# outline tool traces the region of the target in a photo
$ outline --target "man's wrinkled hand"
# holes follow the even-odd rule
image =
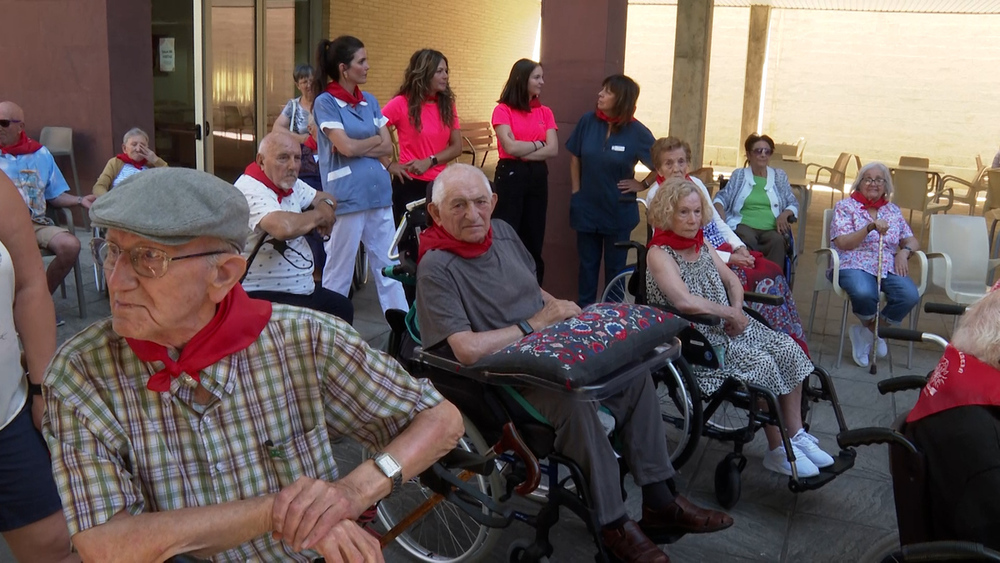
[[[327,563],[382,563],[384,560],[378,540],[352,520],[342,520],[330,529],[318,542],[313,549],[322,555]]]
[[[559,322],[577,316],[582,312],[579,306],[575,303],[571,301],[556,299],[550,299],[541,310],[532,317],[528,321],[534,330],[540,330]]]
[[[329,482],[302,476],[290,486],[283,489],[275,496],[272,513],[273,527],[273,536],[290,544],[295,551],[312,548],[322,539],[339,523],[346,520],[351,521],[357,517],[353,492],[338,482]]]

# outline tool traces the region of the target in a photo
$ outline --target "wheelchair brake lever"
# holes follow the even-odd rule
[[[513,422],[508,422],[503,426],[501,438],[493,448],[494,452],[499,455],[508,450],[512,451],[525,465],[526,479],[514,489],[519,495],[524,496],[529,494],[539,487],[541,476],[541,469],[537,458],[529,449],[514,426]]]

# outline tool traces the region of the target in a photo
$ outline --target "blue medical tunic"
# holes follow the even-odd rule
[[[608,136],[608,124],[597,117],[593,111],[582,116],[565,145],[567,150],[581,160],[580,190],[571,196],[570,209],[571,228],[581,232],[613,234],[632,229],[638,224],[639,217],[635,194],[622,195],[617,186],[618,180],[635,178],[634,168],[639,160],[652,170],[651,150],[654,138],[650,130],[638,121],[631,121],[619,131]]]
[[[348,157],[333,151],[333,146],[326,134],[317,135],[319,163],[324,192],[333,194],[337,202],[338,215],[391,206],[391,178],[378,158],[366,157]],[[367,92],[363,92],[364,101],[353,107],[349,104],[325,92],[315,99],[313,108],[315,121],[321,129],[342,129],[351,139],[363,139],[376,135],[387,122],[375,97]]]

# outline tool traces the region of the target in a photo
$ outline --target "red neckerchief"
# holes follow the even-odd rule
[[[140,360],[147,362],[164,362],[164,368],[152,375],[147,383],[147,389],[156,392],[169,392],[172,379],[186,372],[196,381],[200,381],[200,371],[227,356],[245,349],[257,339],[270,320],[272,308],[271,302],[250,298],[238,283],[220,303],[212,320],[204,327],[185,345],[177,362],[170,358],[165,346],[149,341],[126,338],[128,345]]]
[[[877,201],[873,202],[863,195],[859,189],[851,193],[851,198],[861,204],[865,210],[870,209],[878,209],[887,204],[889,200],[884,196]]]
[[[529,104],[528,104],[530,109],[538,108],[542,107],[542,105],[538,97],[537,96],[530,98]]]
[[[292,194],[294,190],[290,189],[286,190],[276,185],[264,172],[255,160],[245,168],[244,174],[255,179],[263,184],[277,195],[278,202],[281,203],[282,199]]]
[[[310,135],[303,144],[314,152],[318,152],[318,145],[316,139]]]
[[[682,250],[693,247],[699,252],[704,243],[703,229],[699,229],[694,238],[689,238],[681,236],[669,230],[654,229],[653,234],[647,246],[647,247],[658,246],[668,246],[676,250]]]
[[[0,147],[0,152],[7,155],[18,156],[35,153],[44,146],[40,143],[27,137],[26,133],[22,130],[17,142],[9,146],[4,147]]]
[[[601,120],[607,122],[611,124],[616,124],[623,123],[626,121],[624,117],[611,117],[606,114],[598,108],[595,112],[596,117]],[[636,121],[634,115],[630,121]]]
[[[116,158],[126,164],[130,164],[141,171],[147,164],[147,160],[143,159],[138,161],[132,159],[125,153],[119,153]]]
[[[363,101],[363,95],[358,85],[355,85],[354,92],[350,93],[336,81],[330,81],[326,87],[325,91],[336,98],[349,104],[354,107]]]
[[[662,185],[664,181],[665,183],[666,178],[664,176],[657,174],[656,179],[655,178],[656,183]],[[690,181],[692,180],[690,174],[685,174],[684,178]]]
[[[1000,406],[1000,371],[970,355],[960,351],[948,344],[945,352],[918,398],[917,402],[907,417],[906,422],[911,423],[925,417],[947,410],[963,406],[976,405]]]
[[[488,251],[492,244],[492,225],[489,229],[483,241],[479,243],[470,243],[456,239],[441,226],[435,224],[420,233],[418,256],[418,264],[429,250],[445,250],[466,259],[476,258]]]

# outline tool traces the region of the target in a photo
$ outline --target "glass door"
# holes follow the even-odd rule
[[[213,127],[211,138],[214,175],[230,182],[235,181],[256,155],[257,139],[257,94],[256,90],[257,46],[257,20],[254,0],[211,0],[207,25],[210,47],[207,58],[210,63],[210,100]]]

